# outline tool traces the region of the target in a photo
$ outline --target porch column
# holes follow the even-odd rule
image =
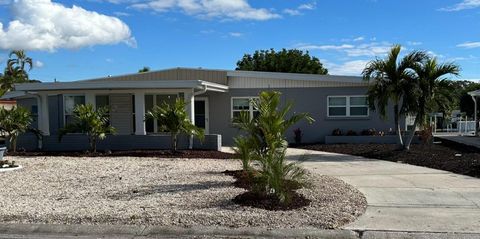
[[[50,135],[49,122],[49,118],[48,99],[48,95],[46,94],[40,94],[39,98],[40,100],[40,104],[38,108],[39,110],[39,123],[39,130],[41,130],[42,131],[43,135],[48,136]]]
[[[145,119],[145,93],[143,92],[136,92],[134,95],[135,103],[134,108],[135,106],[135,125],[136,129],[135,134],[138,135],[146,135],[145,124],[144,117]]]
[[[186,111],[192,124],[195,124],[195,116],[194,103],[195,103],[194,98],[194,96],[195,98],[193,89],[189,91],[186,91],[184,95],[184,100],[186,104]],[[192,149],[193,147],[193,136],[191,136],[189,142],[189,149]]]

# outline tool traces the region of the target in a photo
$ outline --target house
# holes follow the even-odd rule
[[[67,82],[17,84],[14,91],[9,92],[3,98],[15,98],[19,105],[30,109],[34,117],[34,125],[45,134],[40,143],[34,136],[25,135],[19,139],[19,146],[31,151],[41,146],[45,150],[85,150],[88,142],[84,135],[74,134],[67,135],[60,143],[57,136],[60,128],[72,121],[73,108],[79,104],[90,103],[97,107],[108,106],[111,125],[117,129],[117,134],[108,137],[99,143],[99,149],[120,150],[169,148],[169,136],[159,131],[156,120],[144,120],[145,112],[164,101],[169,102],[180,96],[188,102],[187,111],[195,125],[204,128],[206,132],[205,142],[192,141],[186,137],[180,140],[179,146],[185,148],[191,146],[195,148],[217,149],[223,145],[233,145],[233,137],[240,133],[231,122],[233,117],[243,111],[248,111],[253,118],[257,112],[250,103],[261,91],[274,90],[281,92],[283,102],[293,101],[294,105],[292,112],[308,112],[316,121],[310,125],[306,122],[302,122],[295,126],[303,131],[303,143],[324,142],[325,136],[330,135],[334,129],[361,131],[365,129],[374,128],[386,131],[393,127],[391,121],[384,121],[374,112],[368,109],[366,96],[367,84],[361,77],[303,74],[219,70],[181,68],[175,68],[158,71]],[[293,142],[293,127],[291,134],[286,136]]]

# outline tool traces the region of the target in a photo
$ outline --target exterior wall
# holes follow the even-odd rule
[[[129,135],[133,133],[133,117],[132,94],[110,94],[110,117],[111,125],[116,129],[116,133],[120,135]]]
[[[125,150],[170,149],[170,136],[166,135],[112,135],[103,140],[99,141],[97,147],[98,151],[109,150],[116,150],[120,151]],[[64,137],[60,143],[57,135],[47,136],[42,137],[42,150],[47,151],[84,151],[89,149],[88,139],[87,136],[80,134],[71,134]],[[221,150],[221,135],[214,135],[210,134],[205,136],[205,140],[201,143],[198,139],[194,139],[194,149],[215,150]],[[22,148],[28,151],[33,151],[38,150],[38,141],[36,136],[32,134],[24,134],[19,137],[17,144],[19,149]],[[179,138],[178,145],[179,149],[187,149],[189,144],[189,139],[185,136]]]
[[[384,121],[379,117],[377,113],[370,110],[368,117],[349,117],[335,118],[327,117],[327,97],[338,95],[364,95],[367,91],[367,87],[324,87],[322,88],[273,88],[268,90],[274,90],[282,92],[282,102],[292,101],[294,105],[291,112],[308,112],[316,121],[310,125],[306,122],[302,121],[287,131],[287,137],[290,142],[294,142],[294,138],[293,129],[299,128],[303,131],[303,143],[324,143],[325,136],[330,135],[334,129],[339,128],[343,131],[354,130],[358,132],[365,129],[373,128],[386,131],[393,127],[393,113],[389,111],[388,121]],[[231,89],[226,93],[207,92],[206,96],[209,96],[210,120],[210,133],[223,135],[222,141],[224,145],[232,145],[234,136],[238,135],[240,131],[231,125],[231,97],[252,96],[258,96],[260,92],[267,89]]]
[[[19,107],[23,107],[29,110],[30,112],[32,109],[32,107],[36,107],[37,105],[37,100],[34,98],[22,98],[24,99],[19,99],[17,100],[17,104]],[[32,124],[31,126],[35,128],[38,128],[38,117],[33,117]]]

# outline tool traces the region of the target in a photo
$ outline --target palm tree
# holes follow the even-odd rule
[[[15,83],[20,83],[29,82],[29,77],[26,68],[28,65],[28,71],[32,69],[33,65],[33,62],[31,58],[26,56],[26,53],[22,50],[15,50],[9,53],[9,58],[11,58],[7,61],[7,65],[4,71],[4,75],[0,75],[0,96],[7,92],[13,89]]]
[[[449,86],[446,81],[446,75],[459,75],[460,70],[459,66],[453,63],[445,63],[439,64],[436,58],[429,57],[421,64],[416,64],[413,68],[416,74],[414,81],[415,88],[412,95],[414,95],[409,106],[409,113],[415,114],[414,124],[404,148],[408,150],[413,139],[416,127],[425,123],[427,113],[432,110],[434,105],[441,107],[444,107],[441,105],[449,105],[448,93],[451,89],[445,88]]]
[[[402,148],[404,144],[402,137],[400,123],[400,117],[405,111],[400,101],[408,94],[410,93],[407,89],[411,79],[415,77],[415,73],[412,69],[415,65],[425,59],[427,53],[420,51],[414,51],[399,59],[401,49],[401,45],[394,45],[385,59],[376,59],[368,63],[366,67],[362,72],[364,80],[369,82],[370,84],[367,95],[369,104],[372,110],[377,110],[382,118],[387,119],[387,108],[390,102],[393,102],[394,121],[394,125],[398,138],[398,143]]]
[[[292,189],[288,181],[296,181],[298,185],[302,185],[305,179],[305,171],[296,163],[287,163],[285,156],[288,144],[285,138],[285,134],[289,128],[301,120],[306,119],[310,124],[315,120],[306,113],[294,114],[289,114],[293,104],[289,103],[283,108],[279,109],[281,93],[273,91],[261,92],[259,99],[251,102],[252,106],[260,112],[257,117],[251,118],[248,113],[244,111],[237,117],[233,119],[234,125],[247,133],[247,138],[251,153],[249,156],[251,159],[259,162],[261,167],[259,174],[259,180],[255,180],[258,185],[254,185],[253,189],[264,195],[272,195],[276,197],[280,203],[286,203],[290,202]],[[242,148],[238,143],[237,139],[237,147]]]
[[[8,110],[0,106],[0,132],[6,133],[7,139],[9,143],[9,147],[14,153],[17,149],[17,139],[20,134],[24,133],[30,129],[30,125],[32,121],[32,118],[29,111],[22,107],[13,107],[12,109]]]
[[[156,119],[158,122],[162,130],[170,133],[171,137],[171,149],[172,153],[177,153],[178,135],[182,133],[192,136],[195,136],[202,140],[204,139],[204,130],[195,126],[189,119],[186,110],[186,104],[183,99],[177,98],[174,104],[169,104],[165,102],[160,106],[155,106],[151,111],[147,112],[146,117],[148,119]]]
[[[77,105],[74,109],[74,122],[67,125],[59,131],[59,140],[60,142],[65,134],[72,133],[85,133],[88,137],[90,150],[96,154],[97,148],[97,143],[99,139],[102,140],[106,138],[107,134],[112,134],[116,132],[115,128],[109,125],[108,109],[105,107],[99,108],[95,110],[92,104],[85,105]]]

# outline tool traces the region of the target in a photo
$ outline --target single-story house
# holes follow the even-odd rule
[[[180,96],[188,102],[187,111],[192,122],[205,129],[206,138],[203,143],[196,141],[192,142],[186,137],[181,140],[180,146],[184,148],[191,146],[195,148],[217,149],[223,145],[232,145],[234,137],[241,132],[232,124],[232,118],[241,111],[248,111],[252,117],[257,113],[250,103],[250,99],[256,98],[261,91],[270,90],[281,91],[283,102],[293,101],[294,105],[292,112],[308,112],[316,121],[312,124],[302,122],[295,126],[287,136],[289,141],[294,141],[293,129],[300,128],[303,133],[303,143],[324,142],[325,136],[330,135],[334,129],[339,128],[345,132],[349,130],[359,132],[365,129],[374,128],[378,130],[387,131],[393,127],[392,120],[387,121],[381,120],[377,113],[368,109],[366,96],[367,84],[361,77],[305,74],[241,71],[180,68],[164,70],[68,82],[16,84],[14,90],[6,94],[3,98],[16,99],[18,104],[31,110],[34,120],[33,126],[41,130],[44,135],[40,143],[33,135],[25,135],[19,139],[19,146],[31,151],[40,147],[45,150],[83,150],[87,148],[87,140],[84,135],[74,134],[67,135],[61,142],[57,141],[60,128],[72,121],[72,112],[75,105],[90,103],[97,107],[108,106],[111,125],[117,129],[117,133],[100,142],[99,149],[122,150],[169,148],[169,137],[164,132],[160,132],[156,120],[145,120],[144,116],[146,112],[165,101],[169,102]]]

